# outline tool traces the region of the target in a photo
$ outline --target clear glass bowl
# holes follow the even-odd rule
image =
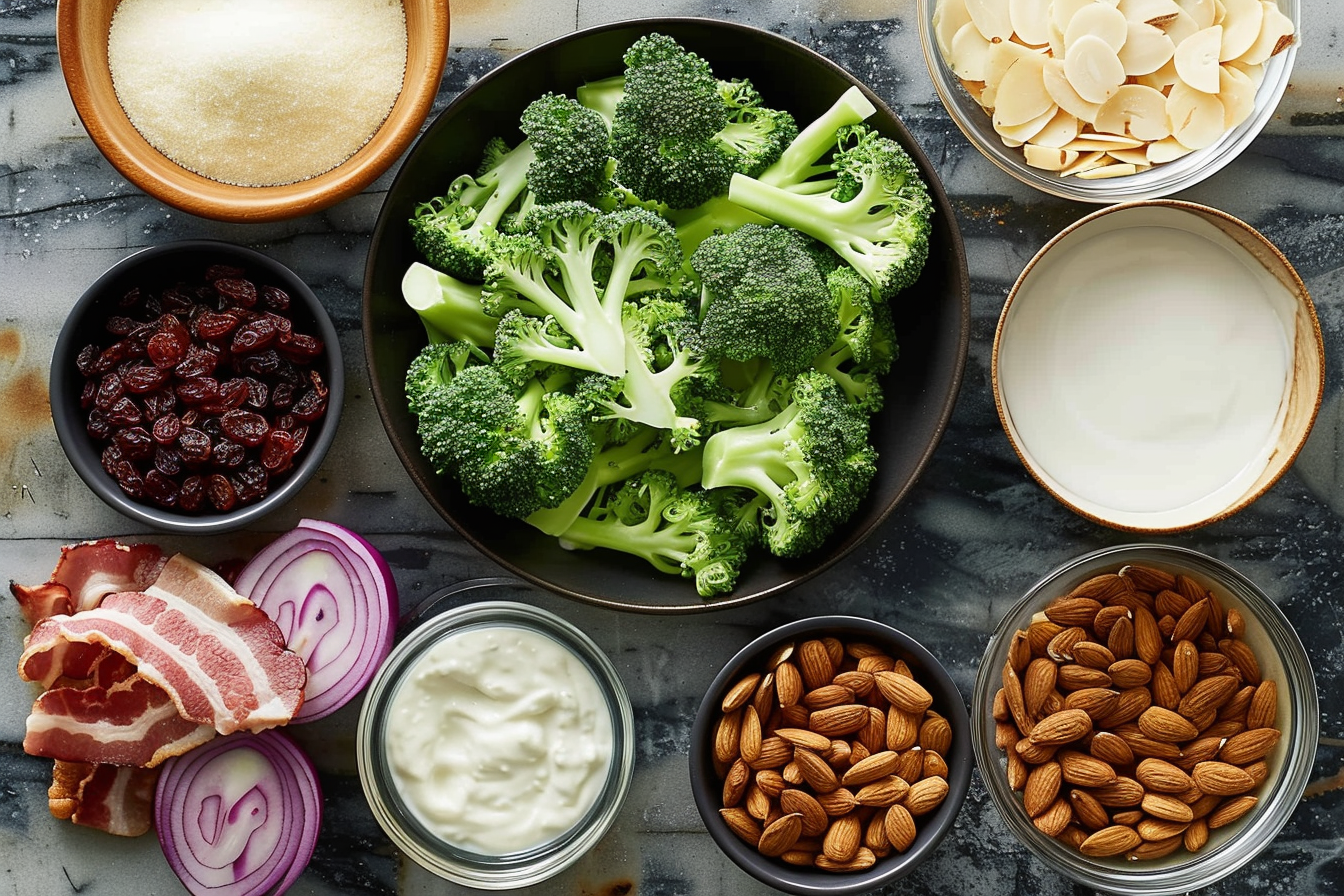
[[[974,750],[984,782],[1008,829],[1045,863],[1075,881],[1100,891],[1152,896],[1183,893],[1212,884],[1245,865],[1274,839],[1297,807],[1311,774],[1319,728],[1319,704],[1313,673],[1298,636],[1279,608],[1245,576],[1221,561],[1190,549],[1156,544],[1133,544],[1097,550],[1069,561],[1039,580],[1007,613],[986,647],[973,693],[971,719]],[[992,705],[1013,633],[1026,628],[1035,613],[1085,580],[1104,572],[1114,572],[1131,563],[1187,574],[1214,592],[1225,609],[1236,608],[1246,618],[1246,641],[1253,649],[1265,678],[1276,680],[1278,701],[1276,723],[1283,735],[1268,757],[1269,777],[1254,791],[1261,801],[1241,819],[1211,832],[1207,844],[1195,854],[1180,850],[1164,858],[1141,861],[1090,858],[1037,830],[1022,807],[1021,797],[1008,786],[1004,753],[996,747]]]
[[[1288,85],[1298,45],[1303,33],[1300,0],[1278,0],[1281,11],[1293,21],[1297,36],[1294,43],[1265,63],[1263,80],[1256,91],[1253,110],[1241,124],[1225,133],[1216,143],[1174,160],[1131,175],[1093,180],[1065,177],[1027,165],[1021,149],[1006,146],[994,128],[990,114],[980,106],[945,62],[934,35],[933,18],[938,0],[919,0],[919,28],[922,48],[933,85],[954,123],[988,160],[1023,183],[1052,195],[1079,201],[1107,204],[1121,201],[1160,198],[1191,187],[1228,165],[1255,139],[1273,115]]]
[[[478,598],[513,593],[526,594],[527,588],[506,578],[465,581],[430,596],[412,616],[412,622],[423,621],[408,633],[379,670],[371,684],[360,715],[357,734],[357,762],[364,793],[376,819],[397,848],[435,875],[478,889],[497,890],[526,887],[544,881],[576,862],[605,835],[615,821],[629,787],[634,767],[633,710],[624,687],[609,659],[584,632],[552,613],[521,602]],[[613,750],[602,787],[593,805],[568,831],[538,846],[503,855],[485,855],[449,843],[420,823],[399,791],[384,745],[390,705],[408,670],[434,645],[465,630],[501,626],[528,630],[550,638],[572,653],[592,675],[605,699],[612,726]],[[480,602],[461,604],[463,599]]]

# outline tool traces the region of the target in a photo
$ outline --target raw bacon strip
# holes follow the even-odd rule
[[[36,681],[55,681],[62,673],[59,647],[70,642],[105,645],[136,665],[140,675],[167,691],[185,719],[214,727],[222,735],[238,730],[261,730],[289,722],[302,702],[307,673],[301,656],[285,649],[281,631],[265,613],[235,592],[211,570],[180,554],[169,560],[153,585],[142,592],[121,592],[107,596],[98,608],[49,618],[34,628],[18,664],[21,678]]]
[[[69,590],[66,586],[57,583],[49,582],[32,586],[21,585],[11,580],[10,589],[19,604],[21,613],[30,625],[35,625],[43,619],[53,615],[73,613],[73,606]]]
[[[215,733],[212,727],[195,723],[180,717],[170,696],[162,689],[138,675],[110,687],[52,688],[37,699],[27,720],[27,730],[23,745],[28,754],[68,761],[152,767],[172,756],[179,755],[211,739]]]
[[[53,782],[48,792],[50,810],[53,816],[122,836],[139,836],[151,829],[154,791],[160,769],[153,769],[56,761],[53,773]]]
[[[33,626],[49,616],[72,613],[96,607],[104,596],[113,592],[143,590],[153,582],[164,564],[163,552],[154,544],[126,545],[110,540],[98,540],[63,546],[60,558],[48,582],[39,585],[27,586],[11,582],[10,587],[26,620]]]

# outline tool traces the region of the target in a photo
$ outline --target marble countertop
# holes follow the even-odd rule
[[[771,893],[727,860],[710,841],[693,806],[686,769],[690,722],[705,688],[725,660],[758,633],[792,619],[826,613],[865,615],[903,628],[940,656],[968,700],[988,635],[1011,603],[1046,571],[1085,551],[1134,539],[1077,517],[1044,492],[1018,463],[998,423],[989,386],[990,345],[1003,300],[1024,264],[1047,239],[1091,208],[1031,192],[985,161],[952,125],[933,92],[918,44],[914,0],[628,0],[454,0],[451,49],[436,111],[479,76],[523,49],[578,28],[642,15],[697,15],[742,21],[786,35],[832,58],[865,81],[900,114],[935,164],[957,210],[972,277],[972,339],[964,384],[947,434],[911,497],[847,560],[792,593],[746,607],[678,619],[625,615],[535,592],[535,602],[581,625],[611,657],[632,696],[637,726],[637,772],[614,832],[576,867],[529,894],[702,896]],[[131,187],[98,152],[77,119],[62,81],[55,45],[55,0],[0,0],[0,576],[23,583],[45,580],[63,543],[93,537],[149,535],[98,501],[68,465],[51,426],[45,387],[55,335],[74,300],[106,267],[137,248],[180,238],[211,237],[253,246],[289,265],[312,286],[336,320],[350,380],[340,432],[323,468],[296,501],[246,532],[222,538],[157,538],[204,561],[246,554],[307,515],[357,526],[389,559],[407,607],[445,584],[500,572],[440,521],[406,476],[383,432],[366,383],[360,327],[361,284],[369,238],[390,174],[362,194],[316,215],[273,224],[228,225],[177,212]],[[1278,244],[1300,273],[1317,305],[1329,360],[1326,399],[1310,440],[1290,472],[1252,506],[1229,520],[1163,541],[1198,549],[1233,564],[1265,589],[1298,629],[1314,667],[1321,700],[1321,736],[1308,793],[1281,834],[1246,868],[1202,894],[1344,893],[1344,607],[1338,595],[1344,570],[1344,363],[1344,66],[1338,1],[1306,0],[1296,72],[1279,112],[1241,159],[1182,196],[1243,218]],[[183,894],[152,835],[126,841],[52,819],[45,808],[51,763],[26,756],[20,746],[31,691],[12,674],[0,675],[0,895]],[[290,893],[377,896],[469,892],[441,882],[397,854],[370,815],[353,769],[353,708],[296,732],[321,766],[327,816],[315,858]],[[977,775],[954,830],[928,862],[890,892],[983,896],[1028,892],[1048,896],[1082,891],[1028,854],[1008,833]],[[14,605],[0,602],[0,666],[13,670],[24,629]]]

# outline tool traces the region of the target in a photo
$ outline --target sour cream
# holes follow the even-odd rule
[[[999,394],[1015,443],[1043,481],[1073,504],[1102,518],[1140,527],[1178,526],[1226,507],[1254,485],[1278,449],[1292,384],[1294,300],[1281,283],[1223,231],[1195,215],[1167,209],[1132,209],[1105,215],[1074,231],[1039,258],[1022,280],[1005,315],[996,360]]]
[[[537,847],[567,832],[586,815],[602,791],[613,756],[614,724],[610,708],[591,670],[567,648],[545,634],[506,625],[469,627],[442,638],[413,661],[390,701],[383,737],[394,781],[407,807],[428,830],[456,848],[488,855],[505,855]]]

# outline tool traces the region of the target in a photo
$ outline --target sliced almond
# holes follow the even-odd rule
[[[1231,65],[1222,65],[1219,72],[1220,86],[1218,97],[1224,106],[1225,116],[1225,128],[1232,129],[1248,118],[1254,110],[1256,89],[1256,85],[1245,72]]]
[[[1223,29],[1220,25],[1212,25],[1199,31],[1177,44],[1173,58],[1181,81],[1198,91],[1208,94],[1216,94],[1219,86],[1218,79],[1219,61]]]
[[[1041,133],[1054,119],[1059,109],[1053,103],[1042,114],[1022,124],[1011,126],[1002,126],[996,123],[995,128],[1005,145],[1016,147],[1036,139]]]
[[[1172,161],[1189,153],[1191,149],[1183,145],[1173,136],[1168,138],[1148,144],[1146,151],[1149,162],[1153,164],[1161,164]]]
[[[1259,0],[1221,0],[1224,8],[1224,14],[1221,24],[1223,31],[1219,60],[1229,61],[1240,57],[1247,52],[1259,37],[1264,16],[1264,11]]]
[[[1180,7],[1172,0],[1119,0],[1117,8],[1129,21],[1155,25],[1159,25],[1172,19],[1180,12]]]
[[[1215,143],[1225,130],[1224,125],[1225,111],[1223,105],[1216,96],[1196,90],[1182,81],[1173,86],[1167,100],[1167,113],[1171,124],[1172,134],[1182,145],[1191,149],[1202,149]]]
[[[1126,84],[1101,106],[1093,125],[1098,131],[1129,136],[1142,141],[1160,140],[1170,135],[1171,131],[1166,109],[1166,97],[1152,88],[1136,84]]]
[[[1014,33],[1025,44],[1035,46],[1046,45],[1049,41],[1050,10],[1053,0],[1008,0],[1009,14]]]
[[[956,31],[951,40],[950,50],[946,57],[949,68],[960,78],[971,81],[983,81],[986,64],[990,53],[991,44],[980,32],[973,22],[968,22]]]
[[[1045,57],[1038,54],[1030,54],[1019,58],[1009,66],[999,83],[993,118],[996,128],[1019,125],[1039,118],[1056,105],[1043,84],[1043,70]]]
[[[1050,7],[1051,15],[1051,24],[1063,34],[1074,16],[1082,9],[1092,5],[1095,0],[1053,0]]]
[[[934,8],[931,20],[935,39],[945,60],[951,57],[952,37],[961,27],[972,21],[964,0],[938,0]]]
[[[1051,119],[1035,136],[1031,138],[1030,142],[1042,147],[1061,147],[1075,139],[1078,135],[1082,127],[1082,122],[1075,116],[1060,108],[1056,108],[1055,114]]]
[[[1065,175],[1077,175],[1105,164],[1106,153],[1101,151],[1080,153],[1079,157],[1071,164],[1064,169],[1061,173]]]
[[[1077,151],[1065,150],[1058,147],[1036,145],[1032,143],[1028,143],[1023,147],[1026,163],[1039,169],[1058,172],[1063,170],[1076,161],[1079,155]]]
[[[1114,177],[1127,176],[1137,173],[1138,169],[1134,164],[1118,162],[1113,162],[1108,164],[1099,165],[1077,173],[1078,178],[1088,180]]]
[[[1248,49],[1237,58],[1238,62],[1255,65],[1263,63],[1273,55],[1281,51],[1291,44],[1294,33],[1293,21],[1287,17],[1272,0],[1261,0],[1262,12],[1262,19],[1259,33]]]
[[[1008,0],[965,0],[966,7],[972,21],[986,40],[1007,40],[1012,36],[1013,28],[1010,16]]]
[[[1176,0],[1177,5],[1192,18],[1200,29],[1207,28],[1214,24],[1217,13],[1218,0]]]
[[[980,102],[989,109],[995,106],[999,90],[1004,76],[1013,64],[1026,57],[1049,58],[1040,52],[1013,41],[1001,41],[997,43],[991,43],[985,60],[982,74],[985,85],[981,92]]]
[[[1145,75],[1155,72],[1172,59],[1176,47],[1171,39],[1162,29],[1144,22],[1128,21],[1127,32],[1123,45],[1119,47],[1117,53],[1127,76]]]
[[[1102,39],[1092,35],[1085,35],[1078,38],[1067,48],[1064,60],[1064,70],[1068,80],[1080,97],[1089,102],[1101,103],[1110,98],[1125,81],[1124,69],[1114,49]]]
[[[1100,38],[1114,50],[1118,51],[1126,41],[1128,30],[1128,23],[1124,15],[1114,7],[1102,2],[1093,2],[1077,11],[1064,29],[1064,44],[1066,52],[1079,37],[1090,35]]]

